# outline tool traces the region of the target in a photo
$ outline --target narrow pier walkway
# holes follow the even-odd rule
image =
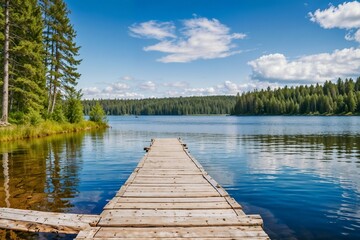
[[[185,145],[177,139],[154,139],[148,151],[129,178],[116,195],[105,207],[97,223],[87,227],[80,231],[76,239],[80,240],[97,239],[109,239],[113,240],[122,239],[212,239],[269,239],[262,227],[263,222],[259,215],[245,215],[240,206],[219,184],[206,173],[202,167],[187,151]]]

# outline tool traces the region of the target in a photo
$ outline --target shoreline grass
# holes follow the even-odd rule
[[[30,125],[12,125],[4,127],[0,127],[0,142],[4,142],[18,140],[22,139],[39,138],[59,134],[67,133],[84,131],[93,129],[105,128],[109,126],[103,123],[98,123],[90,121],[85,121],[85,120],[79,123],[60,123],[52,121],[45,121],[36,126]]]

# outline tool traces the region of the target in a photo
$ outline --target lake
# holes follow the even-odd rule
[[[143,148],[149,146],[151,138],[166,137],[180,137],[187,144],[192,155],[202,164],[206,171],[222,185],[243,207],[247,214],[261,214],[264,221],[264,229],[272,239],[360,239],[360,117],[290,117],[286,116],[260,117],[195,116],[112,116],[108,120],[112,128],[84,133],[61,135],[40,139],[0,144],[0,158],[2,162],[0,173],[0,207],[8,207],[48,211],[98,214],[115,193],[126,180],[144,154]],[[72,239],[74,235],[35,234],[0,230],[0,239]]]

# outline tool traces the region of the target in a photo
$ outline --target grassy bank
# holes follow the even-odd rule
[[[97,123],[90,121],[83,121],[79,123],[73,123],[75,124],[67,123],[59,123],[51,121],[45,121],[36,126],[28,125],[13,125],[5,127],[0,127],[0,142],[17,140],[20,139],[36,138],[48,136],[58,134],[64,133],[77,132],[91,129],[102,128],[106,128],[108,125],[101,123]]]

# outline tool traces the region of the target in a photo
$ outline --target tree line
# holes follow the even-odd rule
[[[269,88],[265,90],[256,90],[237,95],[236,100],[236,104],[231,114],[238,115],[291,115],[322,114],[332,115],[337,114],[341,115],[346,114],[360,114],[360,77],[355,81],[351,78],[343,80],[340,77],[335,84],[330,81],[327,81],[322,85],[317,84],[308,86],[285,87],[272,90]]]
[[[166,98],[139,99],[137,100],[113,99],[91,100],[83,100],[84,112],[87,116],[98,101],[107,115],[177,115],[216,114],[230,114],[233,109],[236,102],[235,96],[205,96],[203,97],[188,97]]]
[[[83,109],[81,103],[81,92],[77,91],[75,87],[80,76],[77,69],[81,61],[79,57],[79,46],[75,43],[76,32],[69,18],[69,10],[63,0],[0,0],[0,48],[2,52],[0,60],[3,64],[0,69],[0,73],[3,77],[0,83],[2,90],[0,94],[2,113],[0,122],[5,126],[8,122],[19,123],[33,123],[42,119],[51,119],[57,121],[80,122],[83,118]]]

